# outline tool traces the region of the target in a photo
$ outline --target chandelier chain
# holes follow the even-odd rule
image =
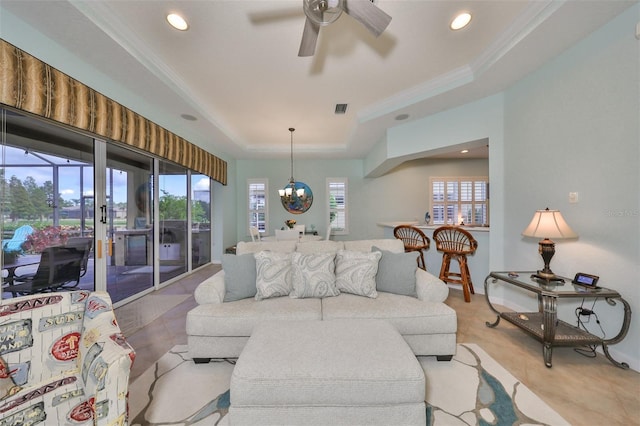
[[[293,133],[295,130],[295,128],[289,128],[290,134],[290,147],[291,145],[290,152],[291,171],[290,178],[290,182],[294,182],[293,163]]]

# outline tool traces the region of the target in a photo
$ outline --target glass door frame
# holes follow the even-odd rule
[[[106,181],[107,165],[106,156],[107,142],[103,140],[94,138],[94,244],[95,248],[94,263],[94,287],[96,291],[107,291],[107,259],[111,254],[112,246],[111,241],[108,237],[107,209],[106,194]]]

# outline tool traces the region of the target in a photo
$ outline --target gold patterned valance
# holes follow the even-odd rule
[[[227,166],[226,162],[145,118],[12,45],[0,38],[0,103],[50,119],[103,137],[110,141],[119,142],[151,153],[206,175],[223,184],[227,185]]]

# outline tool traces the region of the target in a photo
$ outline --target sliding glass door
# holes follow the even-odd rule
[[[34,292],[58,290],[57,281],[37,288],[23,278],[47,267],[50,252],[57,250],[73,250],[83,254],[77,279],[65,283],[65,288],[108,291],[115,303],[124,303],[211,261],[211,239],[210,178],[174,164],[109,141],[101,140],[19,113],[0,108],[0,232],[2,236],[0,263],[1,267],[2,298],[10,298]]]
[[[93,290],[95,286],[93,269],[94,261],[94,190],[93,143],[91,138],[11,111],[0,109],[3,124],[1,149],[2,153],[2,162],[0,170],[0,226],[2,230],[2,258],[3,298],[14,297],[40,288],[44,291],[59,284],[68,289],[79,288]],[[60,259],[62,254],[77,257],[78,262],[73,261],[73,276],[61,274],[52,265],[54,256]],[[37,274],[36,279],[26,279]],[[53,273],[44,274],[53,268]]]
[[[192,173],[191,178],[191,222],[192,244],[192,269],[206,264],[211,261],[211,205],[210,184],[211,180],[205,175]]]
[[[153,213],[153,158],[114,144],[106,144],[106,174],[105,178],[106,212],[106,237],[110,244],[107,247],[107,288],[113,300],[118,301],[127,299],[137,294],[153,288],[154,284]]]
[[[190,253],[190,236],[187,231],[188,223],[187,171],[184,167],[164,161],[159,161],[158,190],[159,229],[160,235],[159,243],[160,283],[167,281],[187,271],[188,265],[188,257],[186,253]]]

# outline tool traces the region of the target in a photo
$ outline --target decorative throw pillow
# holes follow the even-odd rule
[[[373,298],[377,298],[376,283],[375,279],[378,269],[378,263],[381,257],[381,252],[370,252],[368,253],[342,250],[339,250],[336,256],[336,286],[339,291]]]
[[[335,280],[335,253],[304,254],[297,252],[293,252],[291,262],[291,273],[293,289],[289,296],[293,298],[319,298],[336,296],[340,294],[336,287]]]
[[[236,255],[230,254],[223,254],[222,259],[222,267],[225,272],[224,278],[225,286],[225,291],[224,302],[229,302],[256,296],[256,261],[253,254]]]
[[[289,294],[292,288],[291,281],[291,254],[265,251],[262,251],[254,254],[256,263],[256,290],[255,300],[262,300],[267,298],[285,296]]]
[[[418,252],[396,253],[382,250],[374,246],[371,252],[380,252],[382,255],[380,260],[376,277],[376,290],[380,291],[413,297],[417,297],[416,286],[416,273]]]

